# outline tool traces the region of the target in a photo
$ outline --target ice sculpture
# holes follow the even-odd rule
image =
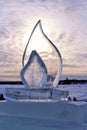
[[[34,88],[39,87],[43,87],[44,86],[44,82],[45,84],[47,80],[47,71],[46,67],[44,63],[36,51],[32,51],[32,52],[28,61],[28,62],[22,70],[21,72],[21,76],[22,80],[26,87],[27,86]]]
[[[57,86],[62,72],[62,59],[61,55],[59,51],[56,47],[49,39],[43,31],[40,19],[36,24],[32,31],[26,46],[24,52],[22,60],[23,68],[20,73],[20,75],[24,85],[24,88],[6,88],[5,91],[5,98],[8,100],[13,100],[18,101],[22,100],[27,101],[25,100],[30,101],[30,100],[35,101],[46,100],[44,101],[53,100],[51,101],[55,100],[58,101],[62,99],[66,99],[68,96],[68,92],[66,91],[58,90]],[[29,43],[29,47],[28,45]]]
[[[50,87],[51,86],[55,87],[57,86],[60,79],[60,78],[62,71],[62,58],[60,53],[56,46],[52,43],[50,39],[47,37],[42,28],[41,21],[39,20],[36,24],[32,31],[28,41],[24,52],[22,61],[23,67],[21,74],[21,78],[23,82],[26,85],[24,86],[35,87],[39,87],[44,85],[42,84],[52,84],[48,86]],[[34,64],[33,70],[29,63],[29,61],[27,63],[27,57],[30,57],[29,59],[30,61],[31,55],[33,50],[34,51],[35,49],[35,51],[39,57]],[[35,80],[37,80],[36,77],[38,77],[39,84],[38,82],[37,84]],[[35,71],[37,70],[41,71],[40,70],[43,72],[39,72]],[[42,64],[41,66],[39,60],[40,60]],[[47,76],[47,82],[46,79],[46,74]],[[36,70],[35,70],[35,68],[38,68]],[[33,72],[35,73],[30,73]],[[43,78],[40,77],[42,76]],[[34,83],[33,81],[34,78]],[[26,61],[26,65],[25,63]],[[32,64],[33,66],[33,63]]]

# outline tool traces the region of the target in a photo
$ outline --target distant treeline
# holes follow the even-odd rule
[[[87,80],[83,80],[71,79],[66,78],[66,80],[62,80],[58,83],[61,84],[86,84],[87,82]]]
[[[0,84],[5,85],[10,85],[8,84],[13,85],[22,85],[23,84],[22,81],[0,81]]]
[[[70,79],[66,78],[65,80],[60,80],[59,84],[61,85],[64,84],[62,85],[67,84],[86,84],[87,82],[87,80],[82,80],[74,79]],[[5,85],[5,84],[18,85],[22,85],[23,84],[22,81],[0,81],[0,84]]]

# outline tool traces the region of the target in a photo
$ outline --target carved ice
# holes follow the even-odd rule
[[[25,48],[22,61],[23,69],[24,71],[26,67],[26,72],[22,73],[24,72],[22,71],[21,75],[23,83],[24,83],[26,87],[27,86],[29,85],[29,87],[35,87],[35,85],[39,87],[42,87],[43,85],[46,81],[46,73],[47,75],[47,84],[50,84],[51,82],[51,86],[56,87],[58,84],[61,76],[62,70],[62,58],[60,53],[56,46],[52,43],[48,37],[47,37],[42,28],[41,21],[39,20],[36,24],[32,31],[28,41]],[[41,63],[36,60],[35,61],[35,56],[34,59],[35,63],[33,63],[31,63],[32,65],[33,66],[33,64],[34,64],[35,68],[33,67],[29,66],[31,65],[26,61],[27,57],[32,57],[29,55],[31,55],[34,50],[35,50],[38,55],[39,55],[39,59],[42,61],[42,65],[39,64]],[[41,71],[43,70],[44,74],[41,72],[40,71]],[[32,73],[33,72],[32,76],[30,73]],[[40,67],[40,70],[39,69],[38,67]],[[44,67],[43,65],[44,63]],[[47,69],[47,73],[46,71]],[[38,74],[37,72],[38,70]]]
[[[46,101],[50,100],[54,100],[58,101],[62,99],[66,99],[68,96],[68,92],[66,91],[59,90],[55,87],[58,85],[62,71],[62,59],[61,55],[59,51],[56,47],[50,40],[46,35],[43,30],[42,27],[40,20],[36,23],[36,24],[32,31],[26,46],[24,52],[22,60],[23,69],[21,71],[20,75],[24,85],[24,88],[6,88],[5,91],[5,96],[7,100],[14,100],[21,101],[19,100],[25,101],[32,100],[46,100]],[[25,65],[25,63],[27,56],[28,58],[28,59]],[[29,47],[28,49],[28,45],[29,43]]]
[[[32,51],[32,52],[29,59],[27,63],[24,67],[21,72],[21,78],[23,82],[25,85],[25,86],[33,88],[39,87],[43,87],[47,80],[47,71],[46,67],[44,63],[37,52],[36,51]]]

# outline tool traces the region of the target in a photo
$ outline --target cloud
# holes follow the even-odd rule
[[[20,76],[18,75],[19,74],[15,75],[11,74],[13,75],[0,75],[0,80],[3,81],[15,81],[13,80],[19,81],[20,80]]]
[[[64,38],[65,37],[65,33],[61,33],[58,38],[58,42]]]
[[[79,68],[80,66],[73,64],[64,64],[63,66],[66,68]]]
[[[40,19],[42,20],[43,29],[46,33],[48,37],[50,37],[59,49],[62,55],[64,62],[64,68],[68,67],[75,68],[79,67],[79,72],[80,70],[79,63],[80,61],[82,66],[83,64],[83,69],[87,61],[86,59],[87,53],[86,55],[87,47],[87,21],[87,1],[78,0],[66,0],[68,1],[62,0],[13,0],[6,0],[0,0],[0,66],[5,66],[3,65],[9,66],[15,64],[15,68],[16,67],[17,63],[21,69],[21,60],[23,52],[25,45],[23,45],[23,39],[24,35],[28,30],[30,33],[35,23]],[[49,34],[46,30],[47,28],[50,32]]]
[[[82,53],[84,54],[80,54],[79,57],[84,58],[86,58],[87,60],[87,53]]]

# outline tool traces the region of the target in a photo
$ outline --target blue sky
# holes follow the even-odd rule
[[[51,40],[57,46],[60,51],[63,58],[63,75],[70,76],[83,76],[83,77],[87,75],[87,64],[86,66],[87,60],[87,1],[77,0],[0,0],[0,80],[19,80],[20,71],[22,67],[21,65],[21,61],[24,48],[27,40],[25,38],[27,34],[31,32],[33,27],[38,20],[41,19],[42,23],[43,29],[46,34]]]

